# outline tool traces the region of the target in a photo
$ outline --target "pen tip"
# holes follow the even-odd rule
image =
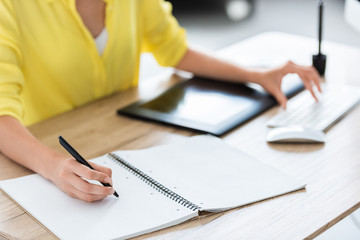
[[[119,196],[117,192],[115,190],[114,195],[115,196],[118,198]]]

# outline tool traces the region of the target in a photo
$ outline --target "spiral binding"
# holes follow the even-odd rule
[[[194,211],[202,209],[199,206],[193,203],[174,192],[161,184],[137,168],[133,166],[117,155],[109,152],[108,157],[117,163],[125,169],[130,172],[137,177],[162,194],[186,207]]]

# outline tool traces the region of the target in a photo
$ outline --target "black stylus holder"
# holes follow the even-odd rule
[[[323,76],[325,72],[326,66],[326,56],[320,53],[316,55],[311,56],[313,57],[312,58],[313,65],[320,75]]]

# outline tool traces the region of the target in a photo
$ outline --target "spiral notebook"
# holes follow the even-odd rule
[[[114,186],[120,197],[109,196],[101,201],[89,203],[69,197],[49,181],[36,174],[14,179],[0,181],[0,187],[14,200],[55,235],[61,239],[126,239],[175,225],[198,216],[201,211],[218,212],[245,205],[287,193],[304,188],[305,184],[245,154],[239,150],[227,144],[223,140],[207,135],[191,137],[176,143],[139,150],[121,151],[116,151],[94,159],[92,161],[111,168],[113,172],[113,180]]]

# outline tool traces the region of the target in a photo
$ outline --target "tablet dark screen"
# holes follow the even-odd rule
[[[128,115],[139,118],[158,121],[210,133],[217,135],[221,135],[240,124],[258,115],[276,104],[275,99],[261,89],[256,89],[243,84],[238,84],[222,82],[199,78],[194,78],[178,84],[153,99],[142,102],[138,102],[122,109],[118,110],[118,113]],[[291,96],[303,89],[303,86],[298,78],[294,78],[288,81],[285,91],[287,96]]]
[[[195,85],[191,85],[185,88],[174,88],[165,94],[160,96],[157,98],[141,105],[139,107],[176,116],[182,118],[210,124],[218,124],[236,114],[248,108],[251,104],[247,98],[239,98],[238,95],[223,91],[206,89],[200,87]]]

